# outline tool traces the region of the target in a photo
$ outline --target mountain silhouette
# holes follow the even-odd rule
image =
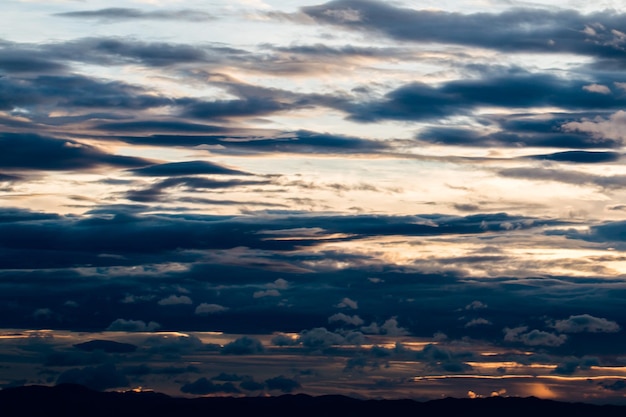
[[[168,416],[185,417],[237,416],[264,417],[340,417],[373,415],[382,417],[393,416],[428,416],[447,415],[491,417],[545,415],[575,417],[581,416],[608,417],[626,416],[626,406],[563,402],[539,399],[534,397],[496,397],[469,399],[448,398],[422,402],[411,400],[364,400],[336,395],[312,396],[301,394],[266,397],[217,397],[191,398],[173,397],[153,392],[104,392],[94,391],[80,385],[63,384],[51,387],[38,385],[0,389],[0,414],[4,417],[150,417]]]

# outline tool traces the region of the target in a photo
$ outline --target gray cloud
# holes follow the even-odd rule
[[[249,175],[249,173],[243,172],[238,170],[225,167],[218,164],[206,161],[186,161],[182,162],[176,162],[152,165],[131,170],[134,174],[144,176],[169,176],[167,177],[178,176],[209,174],[236,175]]]
[[[162,10],[146,11],[141,9],[129,8],[106,8],[97,10],[57,13],[55,16],[70,18],[85,19],[96,19],[106,23],[111,23],[128,20],[172,20],[192,22],[203,22],[215,19],[212,15],[201,10],[186,9],[174,10]]]
[[[397,40],[409,42],[432,42],[490,48],[509,53],[529,52],[552,53],[574,53],[609,58],[616,58],[621,55],[619,37],[611,30],[623,28],[626,20],[626,15],[608,11],[585,15],[573,10],[557,10],[541,8],[518,8],[498,13],[482,13],[466,14],[453,12],[407,9],[379,1],[337,0],[320,5],[301,8],[301,12],[318,23],[331,25],[349,30],[355,30],[381,34]],[[491,28],[487,33],[485,27]]]
[[[34,134],[0,133],[0,145],[4,150],[0,156],[0,165],[5,169],[56,170],[81,170],[95,168],[101,166],[131,167],[144,166],[151,162],[142,158],[114,155],[110,154],[93,146],[73,140],[42,136]]]
[[[141,320],[116,319],[108,326],[107,330],[112,331],[142,332],[158,330],[161,326],[157,322],[151,321],[147,323]]]
[[[221,384],[212,382],[205,377],[201,377],[193,382],[185,384],[180,388],[181,392],[190,394],[203,395],[219,393],[228,394],[236,394],[241,392],[232,382],[228,382]]]
[[[583,332],[600,333],[610,333],[617,332],[621,330],[620,326],[616,322],[605,319],[592,316],[588,314],[583,314],[581,315],[574,315],[564,320],[558,320],[554,322],[553,327],[558,331],[564,333],[579,333]]]
[[[95,390],[101,391],[105,389],[123,387],[128,386],[129,382],[127,378],[112,364],[106,364],[96,367],[90,367],[70,369],[61,373],[57,379],[57,384],[68,383],[79,384]]]

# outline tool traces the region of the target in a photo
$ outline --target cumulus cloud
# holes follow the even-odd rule
[[[147,323],[141,320],[128,320],[119,318],[112,322],[107,328],[107,330],[112,331],[142,332],[151,332],[157,330],[162,326],[158,323],[153,321]]]
[[[333,315],[329,317],[328,321],[332,323],[333,322],[341,322],[352,325],[357,326],[361,326],[364,322],[358,315],[349,316],[343,313],[337,313]]]
[[[560,346],[567,341],[567,335],[560,335],[535,329],[528,332],[528,326],[522,326],[515,328],[505,328],[504,331],[505,335],[503,340],[510,342],[517,342],[522,343],[528,346],[544,346],[555,347]]]
[[[488,306],[480,301],[476,300],[474,301],[473,301],[469,304],[465,306],[465,310],[473,310],[486,309]]]
[[[483,318],[477,318],[471,320],[465,324],[465,327],[471,327],[485,325],[492,325],[493,323]]]
[[[567,132],[580,132],[587,133],[597,139],[610,139],[622,141],[626,141],[626,111],[619,110],[607,118],[599,116],[590,119],[588,118],[584,118],[580,121],[574,121],[565,123],[560,127]]]
[[[620,326],[616,322],[608,320],[604,318],[599,318],[586,314],[576,315],[571,316],[567,319],[561,320],[557,320],[552,326],[558,331],[564,333],[580,333],[584,332],[595,333],[614,333],[620,331]]]
[[[106,364],[96,367],[91,367],[71,369],[67,370],[60,374],[56,381],[57,384],[68,383],[79,384],[87,387],[91,389],[100,391],[111,388],[123,387],[128,386],[129,382],[125,376],[112,364]]]
[[[298,339],[304,347],[314,349],[326,349],[334,345],[340,345],[344,343],[345,339],[342,335],[329,331],[326,328],[320,327],[301,332]]]
[[[281,294],[278,290],[274,289],[269,289],[267,290],[263,290],[257,291],[253,293],[253,298],[275,297],[279,297]]]
[[[227,344],[222,348],[221,353],[227,355],[249,355],[261,353],[265,351],[263,344],[257,339],[252,337],[244,336],[233,341]]]
[[[193,303],[190,297],[184,295],[180,296],[175,295],[171,295],[158,301],[158,304],[163,306],[187,304],[191,304]]]
[[[218,313],[221,312],[226,311],[229,309],[228,308],[218,304],[204,303],[202,303],[197,306],[195,310],[195,314],[201,315]]]
[[[611,94],[611,91],[607,86],[599,84],[592,84],[588,85],[582,86],[583,90],[594,93],[603,94]]]
[[[367,326],[361,327],[361,329],[364,333],[375,334],[380,334],[392,336],[403,336],[411,334],[407,329],[400,327],[396,317],[392,317],[384,322],[381,326],[378,323],[374,322]]]
[[[349,298],[346,297],[341,300],[341,302],[336,306],[340,308],[345,308],[358,309],[358,303],[355,301]]]

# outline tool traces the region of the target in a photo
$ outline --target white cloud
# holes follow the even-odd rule
[[[626,140],[626,111],[619,110],[607,119],[601,117],[597,117],[593,119],[583,119],[579,122],[572,122],[566,123],[561,126],[564,131],[571,132],[578,132],[589,133],[594,137],[600,139]]]
[[[353,309],[358,309],[358,304],[357,302],[346,297],[347,298],[343,298],[341,302],[336,306],[340,308],[345,308],[347,307]]]
[[[599,84],[591,84],[589,85],[583,86],[583,90],[594,93],[603,94],[611,94],[611,91],[607,86]]]

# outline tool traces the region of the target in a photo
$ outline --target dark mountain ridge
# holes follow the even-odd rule
[[[154,392],[100,392],[91,390],[79,385],[62,384],[53,387],[34,385],[0,390],[0,413],[6,417],[76,417],[177,416],[186,417],[227,415],[231,416],[280,417],[295,416],[299,417],[320,416],[329,417],[367,415],[401,415],[426,416],[434,415],[493,416],[527,416],[531,413],[574,416],[626,416],[626,406],[561,402],[530,397],[497,397],[470,399],[447,398],[422,402],[411,400],[363,400],[337,395],[311,396],[302,394],[267,397],[233,397],[189,398],[172,397]]]

